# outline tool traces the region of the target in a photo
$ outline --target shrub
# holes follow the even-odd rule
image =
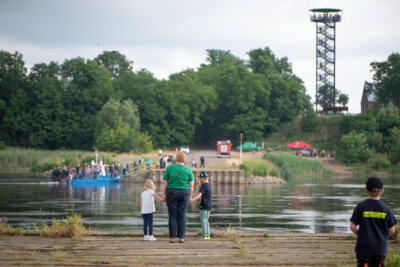
[[[270,176],[277,177],[281,177],[280,173],[278,169],[271,169],[271,171],[269,173]]]
[[[75,166],[78,160],[76,158],[68,157],[70,158],[66,158],[64,161],[64,165],[68,167],[72,167]]]
[[[306,132],[314,132],[315,128],[316,127],[318,123],[318,119],[316,114],[315,113],[312,108],[311,108],[307,110],[307,111],[303,116],[301,122],[301,128]]]
[[[370,151],[367,148],[366,136],[363,134],[358,134],[354,132],[342,136],[340,146],[339,154],[339,158],[345,163],[350,163],[367,162],[370,155]]]
[[[260,176],[268,176],[269,168],[268,163],[264,160],[255,160],[251,161],[244,161],[242,165],[240,165],[240,169],[244,170],[246,179],[247,178],[251,175]]]
[[[389,156],[390,160],[393,164],[400,162],[400,127],[396,127],[396,128],[391,129],[390,134],[390,143],[391,143],[390,147],[390,152]]]
[[[376,170],[382,169],[390,167],[390,162],[384,154],[372,154],[368,161],[368,166],[373,169]]]
[[[60,221],[53,219],[52,223],[51,225],[33,226],[33,232],[41,236],[50,237],[67,237],[78,238],[82,236],[86,230],[81,221],[81,215],[73,214],[74,215],[68,216]]]
[[[396,225],[395,229],[395,233],[389,238],[392,240],[396,240],[399,238],[399,234],[400,228],[399,230],[400,226],[398,225]]]
[[[385,266],[390,267],[396,267],[400,266],[400,255],[398,254],[391,253],[389,252],[388,254],[385,262],[386,262]]]
[[[62,167],[62,163],[59,159],[58,161],[48,161],[36,164],[31,167],[30,170],[33,173],[42,173],[53,169],[54,168],[60,168]]]
[[[4,141],[2,140],[0,140],[0,150],[5,150],[6,149],[6,145]]]
[[[10,225],[7,223],[7,219],[3,217],[4,218],[0,218],[0,234],[9,235],[21,235],[22,233],[22,228],[20,227],[15,228]]]

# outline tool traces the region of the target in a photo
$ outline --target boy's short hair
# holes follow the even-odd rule
[[[206,171],[202,171],[199,176],[199,178],[203,178],[208,179],[209,177],[207,172]]]
[[[378,193],[382,191],[383,187],[383,183],[380,178],[373,176],[369,178],[368,179],[366,183],[366,187],[369,192],[374,193]]]

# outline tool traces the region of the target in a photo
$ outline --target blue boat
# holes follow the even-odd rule
[[[72,180],[72,185],[75,186],[99,186],[106,185],[114,183],[118,183],[120,179],[120,176],[117,176],[112,178],[110,177],[100,176],[100,178],[98,179],[76,179]]]

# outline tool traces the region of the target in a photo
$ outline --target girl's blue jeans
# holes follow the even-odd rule
[[[143,220],[143,227],[144,235],[148,235],[147,234],[149,231],[149,235],[153,235],[153,213],[149,213],[147,214],[142,214]],[[147,230],[148,227],[148,232]]]

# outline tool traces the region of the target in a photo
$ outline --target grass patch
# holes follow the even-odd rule
[[[332,175],[332,172],[325,167],[319,160],[307,158],[299,157],[290,153],[284,152],[273,152],[271,153],[265,153],[263,157],[264,158],[271,161],[277,165],[280,169],[281,174],[283,178],[288,179],[298,177],[303,177],[307,176],[311,178],[322,177]]]
[[[95,156],[93,152],[89,151],[71,150],[51,150],[35,149],[11,147],[7,147],[6,149],[0,151],[0,173],[15,173],[16,170],[21,174],[28,174],[30,171],[34,173],[42,172],[50,170],[55,167],[59,167],[60,168],[64,166],[71,167],[75,166],[78,161],[88,162],[84,160],[93,160]],[[107,158],[107,162],[108,164],[112,159],[111,155],[103,153],[100,155],[103,159]]]
[[[33,225],[33,232],[36,232],[39,236],[52,237],[71,237],[75,239],[81,237],[86,231],[86,230],[81,221],[81,215],[73,214],[74,215],[68,216],[60,221],[53,218],[52,224],[48,225],[44,224],[40,226]]]
[[[6,219],[4,218],[0,220],[0,234],[9,235],[21,235],[32,236],[55,237],[70,237],[76,240],[80,238],[85,234],[89,232],[83,225],[81,221],[81,215],[74,214],[61,220],[54,219],[50,225],[45,224],[38,226],[34,224],[32,228],[26,229],[25,231],[20,227],[14,227],[8,224]]]
[[[387,258],[386,256],[385,266],[390,267],[396,267],[400,266],[400,254],[396,253],[388,253]]]
[[[20,227],[14,227],[8,224],[8,222],[6,218],[4,217],[2,218],[0,218],[0,234],[3,235],[13,235],[17,236],[18,235],[22,235],[23,229]]]
[[[211,233],[211,237],[222,238],[227,238],[236,242],[239,240],[239,234],[235,229],[235,228],[229,226],[229,227],[224,228],[220,229],[217,229]]]
[[[400,239],[399,234],[400,228],[399,230],[399,225],[396,225],[395,228],[395,233],[388,239],[393,240],[398,240]]]
[[[245,178],[247,178],[252,175],[257,176],[269,176],[280,177],[280,174],[279,169],[276,165],[269,161],[265,160],[245,160],[241,166],[240,164],[240,169],[244,170]]]
[[[60,262],[65,260],[68,256],[68,254],[64,251],[59,250],[52,252],[50,255],[50,260]]]

